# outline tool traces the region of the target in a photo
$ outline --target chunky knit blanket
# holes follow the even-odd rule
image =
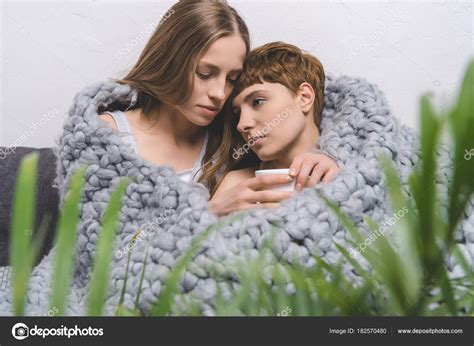
[[[342,257],[333,243],[346,244],[348,250],[352,251],[346,239],[352,239],[323,200],[315,194],[316,190],[330,197],[348,214],[359,227],[367,232],[363,217],[368,216],[380,224],[386,224],[393,217],[377,156],[383,152],[392,159],[405,187],[410,173],[419,159],[417,134],[411,129],[400,124],[392,114],[383,95],[377,87],[360,78],[327,76],[320,147],[338,159],[341,170],[340,174],[332,183],[305,190],[273,210],[257,209],[243,213],[209,236],[188,267],[180,284],[183,295],[188,294],[199,301],[206,314],[212,314],[212,306],[219,283],[213,274],[217,271],[230,282],[233,270],[230,263],[238,263],[238,259],[258,255],[270,233],[277,246],[272,246],[273,260],[291,263],[296,260],[307,266],[316,265],[313,256],[317,256],[332,264],[338,263]],[[128,252],[131,253],[124,303],[125,308],[133,308],[146,254],[147,259],[138,307],[146,312],[156,300],[170,271],[181,256],[188,250],[193,238],[218,221],[208,209],[208,193],[200,185],[182,182],[172,168],[161,166],[154,166],[141,158],[128,147],[118,134],[99,119],[98,112],[116,101],[129,102],[136,100],[137,92],[132,88],[108,81],[90,86],[76,95],[57,147],[58,162],[57,181],[62,203],[67,192],[68,180],[79,166],[87,165],[85,189],[80,210],[81,220],[78,229],[76,265],[67,313],[71,315],[85,315],[86,301],[95,248],[100,228],[99,220],[105,209],[112,191],[121,177],[132,177],[123,200],[115,246],[115,252],[106,306],[106,314],[113,314],[120,297],[126,274]],[[33,270],[28,289],[26,311],[28,315],[45,315],[49,308],[48,304],[51,285],[52,264],[55,253],[54,248]],[[474,224],[473,203],[469,204],[457,236],[463,252],[474,262]],[[442,158],[438,176],[438,186],[445,193],[451,159],[449,152],[442,147],[438,153]],[[11,315],[11,291],[0,291],[0,315]],[[463,276],[462,268],[448,257],[450,276]],[[360,279],[348,264],[343,267],[346,275],[357,283]]]

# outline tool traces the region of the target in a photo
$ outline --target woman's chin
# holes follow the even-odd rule
[[[199,117],[198,117],[191,120],[192,123],[197,126],[204,127],[209,126],[212,121],[207,118]]]
[[[260,160],[260,161],[265,162],[278,161],[284,161],[289,150],[284,147],[276,146],[268,147],[270,146],[261,146],[257,148],[252,148],[254,152]]]
[[[254,152],[258,157],[260,160],[264,162],[271,161],[274,159],[274,155],[272,155],[264,150],[264,148],[259,148],[259,150],[254,150]]]

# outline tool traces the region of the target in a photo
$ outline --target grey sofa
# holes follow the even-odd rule
[[[37,261],[39,261],[51,249],[54,237],[54,232],[57,223],[59,207],[59,198],[57,189],[53,187],[53,184],[56,173],[56,157],[51,148],[39,148],[17,147],[14,151],[0,147],[0,183],[0,266],[9,266],[9,250],[10,228],[14,193],[17,174],[22,159],[28,154],[35,152],[39,152],[36,206],[36,218],[33,233],[34,238],[38,239],[41,222],[46,226],[44,238]]]

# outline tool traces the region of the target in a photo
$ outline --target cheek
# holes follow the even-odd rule
[[[186,118],[188,118],[187,114],[188,112],[188,108],[186,103],[175,107],[177,111],[181,114]]]
[[[267,116],[265,118],[266,124],[271,124],[270,127],[272,128],[271,132],[273,132],[281,136],[288,137],[289,132],[292,132],[292,130],[295,126],[294,120],[292,114],[294,113],[288,105],[284,104],[280,104],[275,106],[268,110]]]
[[[176,108],[179,112],[187,117],[188,117],[188,114],[192,112],[192,110],[193,104],[192,99],[188,99],[186,102],[178,106],[176,106]]]
[[[289,116],[279,121],[279,123],[275,126],[271,132],[272,138],[272,147],[277,147],[281,149],[295,141],[299,137],[303,131],[305,126],[304,120],[295,118],[296,117]]]
[[[195,105],[206,93],[206,83],[198,78],[196,78],[195,81],[193,88],[191,90],[191,94],[189,98],[186,102],[187,105]]]
[[[201,80],[200,83],[196,83],[195,88],[194,86],[192,96],[190,100],[198,100],[202,98],[206,93],[206,85]]]
[[[291,140],[298,136],[304,131],[305,125],[305,120],[303,116],[299,117],[293,116],[294,117],[290,116],[284,121],[285,125],[285,128],[289,129],[288,130],[288,139]]]

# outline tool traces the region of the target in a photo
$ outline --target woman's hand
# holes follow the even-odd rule
[[[340,170],[335,160],[324,154],[308,153],[304,153],[296,156],[291,165],[289,175],[296,178],[296,191],[300,191],[305,187],[309,187],[313,186],[322,180],[323,183],[328,183],[336,176],[339,174]]]
[[[291,197],[294,192],[280,191],[275,191],[269,190],[272,186],[289,183],[293,178],[285,174],[268,174],[242,180],[234,184],[228,184],[229,188],[219,188],[212,198],[209,206],[211,211],[218,216],[226,215],[232,212],[245,210],[258,207],[269,208],[275,208],[280,206],[280,202]]]

